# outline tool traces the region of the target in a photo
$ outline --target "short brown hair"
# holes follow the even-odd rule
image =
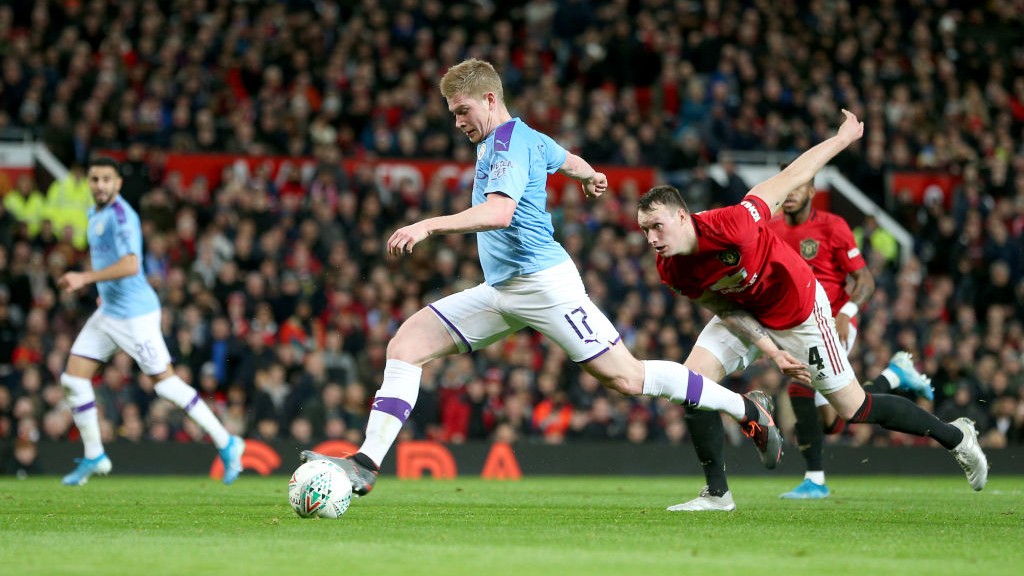
[[[638,201],[638,211],[643,212],[650,212],[654,210],[656,205],[662,205],[672,209],[682,208],[684,211],[689,212],[688,208],[679,191],[674,187],[670,185],[659,185],[653,187],[644,194]]]
[[[487,92],[493,92],[500,102],[504,103],[503,88],[500,76],[489,62],[471,58],[451,67],[443,76],[440,81],[440,91],[447,100],[458,95],[476,98],[482,98]]]

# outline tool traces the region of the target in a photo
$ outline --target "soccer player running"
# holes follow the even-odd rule
[[[357,453],[348,458],[334,458],[303,450],[300,460],[331,459],[349,473],[355,494],[364,495],[374,487],[380,465],[416,404],[423,365],[434,359],[483,348],[529,325],[561,346],[571,359],[609,388],[624,394],[664,397],[689,406],[725,412],[740,422],[754,441],[767,468],[775,467],[781,454],[781,437],[771,418],[771,398],[757,390],[743,397],[673,361],[639,361],[626,349],[612,323],[590,300],[576,267],[563,247],[554,240],[551,216],[546,211],[548,174],[556,171],[580,181],[586,197],[597,197],[607,189],[607,178],[582,159],[510,115],[505,104],[501,79],[490,63],[472,58],[450,68],[440,80],[440,90],[455,118],[455,126],[478,148],[471,207],[454,215],[429,218],[396,230],[386,243],[391,256],[407,254],[430,235],[476,232],[485,283],[439,300],[410,316],[388,343],[383,380],[372,404],[364,441]]]
[[[92,379],[118,349],[125,351],[154,382],[156,393],[180,407],[211,437],[224,464],[224,484],[231,484],[242,470],[241,459],[245,446],[242,438],[230,435],[196,391],[175,374],[169,352],[160,329],[161,310],[157,295],[146,280],[142,270],[142,236],[139,216],[120,195],[122,180],[118,163],[112,159],[101,157],[89,162],[87,174],[88,185],[95,204],[88,212],[88,242],[90,249],[91,271],[70,271],[61,276],[58,286],[71,293],[95,282],[100,296],[100,305],[87,321],[72,346],[65,372],[60,377],[84,445],[84,456],[74,470],[63,478],[63,484],[73,486],[84,485],[93,474],[106,475],[112,470],[112,463],[106,454],[102,442]]]
[[[875,288],[874,278],[860,252],[847,221],[833,214],[814,208],[811,202],[816,192],[812,178],[789,193],[782,205],[782,218],[776,217],[769,221],[769,228],[787,244],[796,250],[809,265],[829,300],[839,342],[847,354],[852,350],[858,332],[855,317],[860,308],[867,302]],[[805,478],[797,487],[779,496],[785,499],[825,499],[830,493],[826,483],[823,462],[824,434],[836,434],[844,429],[845,424],[821,393],[803,383],[791,382],[787,390],[796,419],[795,430],[799,448],[806,464]],[[933,396],[930,379],[916,371],[909,353],[900,351],[893,355],[886,369],[872,381],[862,384],[870,390],[883,392],[893,389],[904,389],[931,400]],[[848,292],[846,286],[848,277],[852,283]],[[720,419],[710,425],[722,426]]]
[[[695,372],[717,380],[732,372],[746,367],[762,354],[775,361],[785,373],[823,393],[840,417],[852,423],[876,423],[888,429],[933,438],[953,453],[975,491],[984,488],[989,468],[972,422],[962,418],[948,425],[902,396],[868,393],[859,383],[840,344],[827,295],[808,265],[767,226],[792,190],[811,179],[829,160],[863,135],[863,125],[851,112],[843,111],[846,118],[836,135],[808,150],[780,173],[753,188],[739,204],[696,214],[690,213],[678,191],[670,186],[655,186],[639,200],[638,221],[654,251],[661,280],[678,293],[694,299],[716,314],[702,331],[685,364]],[[695,500],[668,508],[673,511],[735,510],[734,500],[726,485],[721,450],[723,437],[691,420],[691,434],[708,483]],[[778,358],[786,352],[805,361],[802,373],[789,370]]]

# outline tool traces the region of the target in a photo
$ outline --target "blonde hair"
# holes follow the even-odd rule
[[[479,59],[471,58],[451,67],[443,76],[440,81],[440,90],[443,96],[447,99],[457,96],[465,96],[475,98],[481,98],[489,92],[494,92],[499,102],[504,103],[503,90],[501,78],[490,63]]]

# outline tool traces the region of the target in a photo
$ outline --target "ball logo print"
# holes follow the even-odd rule
[[[347,511],[352,497],[351,481],[346,473],[334,463],[322,460],[315,460],[306,463],[297,468],[291,477],[288,486],[289,502],[297,515],[303,518],[319,517],[324,518],[338,518]]]
[[[327,496],[318,490],[318,487],[311,485],[305,495],[304,510],[309,514],[313,514],[320,508],[321,508],[327,499]]]

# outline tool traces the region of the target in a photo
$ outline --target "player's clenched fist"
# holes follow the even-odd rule
[[[599,172],[595,172],[593,177],[582,182],[582,188],[587,198],[595,198],[600,196],[607,190],[608,184],[607,176],[603,173]]]

